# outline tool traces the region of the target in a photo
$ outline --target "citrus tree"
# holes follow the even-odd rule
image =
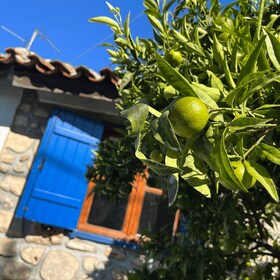
[[[119,88],[120,100],[117,106],[126,120],[127,135],[122,136],[123,141],[134,141],[133,153],[136,157],[130,161],[140,163],[136,171],[147,166],[152,173],[165,179],[166,185],[161,187],[167,190],[170,209],[179,207],[187,219],[185,226],[187,233],[179,236],[176,243],[164,242],[155,236],[150,239],[155,242],[143,245],[149,247],[150,256],[160,262],[157,270],[144,268],[132,277],[143,279],[183,279],[196,276],[190,279],[234,279],[238,277],[252,277],[249,279],[272,279],[276,273],[273,269],[278,266],[280,255],[278,241],[273,242],[271,231],[279,219],[279,211],[277,187],[280,161],[279,108],[280,55],[278,3],[261,1],[238,1],[223,7],[216,1],[188,0],[144,0],[145,12],[150,22],[154,39],[133,38],[129,27],[130,15],[123,21],[119,10],[107,3],[115,19],[104,16],[90,19],[90,21],[107,24],[114,31],[114,44],[106,44],[112,61],[116,66],[115,71],[121,82]],[[90,179],[108,181],[110,176],[103,176],[97,164]],[[271,258],[264,264],[263,255]],[[106,157],[102,161],[106,166]],[[131,178],[124,183],[131,183]]]

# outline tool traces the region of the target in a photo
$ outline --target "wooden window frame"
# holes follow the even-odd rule
[[[116,230],[105,227],[90,224],[87,222],[90,212],[92,204],[94,200],[94,193],[92,193],[92,189],[95,186],[93,182],[89,182],[87,194],[82,208],[77,228],[78,230],[87,232],[116,239],[127,241],[138,241],[139,239],[138,229],[140,221],[145,194],[146,193],[152,193],[162,197],[164,191],[161,189],[153,188],[146,185],[146,179],[138,173],[135,177],[132,190],[129,196],[123,224],[122,229],[120,230]]]

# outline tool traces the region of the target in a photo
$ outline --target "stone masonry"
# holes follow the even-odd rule
[[[138,256],[135,251],[79,239],[70,239],[64,230],[49,227],[15,218],[14,213],[25,184],[31,166],[52,109],[52,107],[39,103],[35,92],[29,91],[23,93],[23,98],[17,110],[12,127],[0,156],[0,280],[55,280],[116,279],[120,280],[126,279],[125,272],[141,265],[144,260],[144,256]]]

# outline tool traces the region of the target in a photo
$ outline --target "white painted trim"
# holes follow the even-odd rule
[[[10,131],[10,128],[9,127],[1,126],[0,127],[0,153],[2,150],[8,135]]]

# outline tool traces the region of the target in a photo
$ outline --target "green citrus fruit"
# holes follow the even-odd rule
[[[187,96],[189,97],[183,97],[174,101],[170,104],[169,113],[169,119],[172,125],[174,130],[177,135],[188,139],[192,138],[200,133],[206,125],[208,121],[209,117],[208,110],[204,103],[200,99],[193,97]]]
[[[164,98],[167,100],[175,97],[176,95],[176,89],[172,86],[171,85],[167,86],[164,90],[163,95],[164,93]]]
[[[231,164],[234,168],[234,172],[236,176],[243,185],[248,189],[252,187],[256,184],[256,178],[255,178],[249,174],[242,162],[231,162]]]
[[[228,253],[235,251],[237,246],[236,247],[236,242],[230,239],[225,239],[224,241],[221,249],[225,252],[229,252]]]
[[[154,149],[150,154],[150,159],[152,160],[160,163],[161,162],[164,160],[164,156],[161,152],[160,150],[156,149]]]
[[[177,67],[175,66],[179,66],[182,63],[183,59],[183,57],[180,51],[177,51],[173,49],[172,49],[167,53],[165,54],[165,58],[171,65]]]

